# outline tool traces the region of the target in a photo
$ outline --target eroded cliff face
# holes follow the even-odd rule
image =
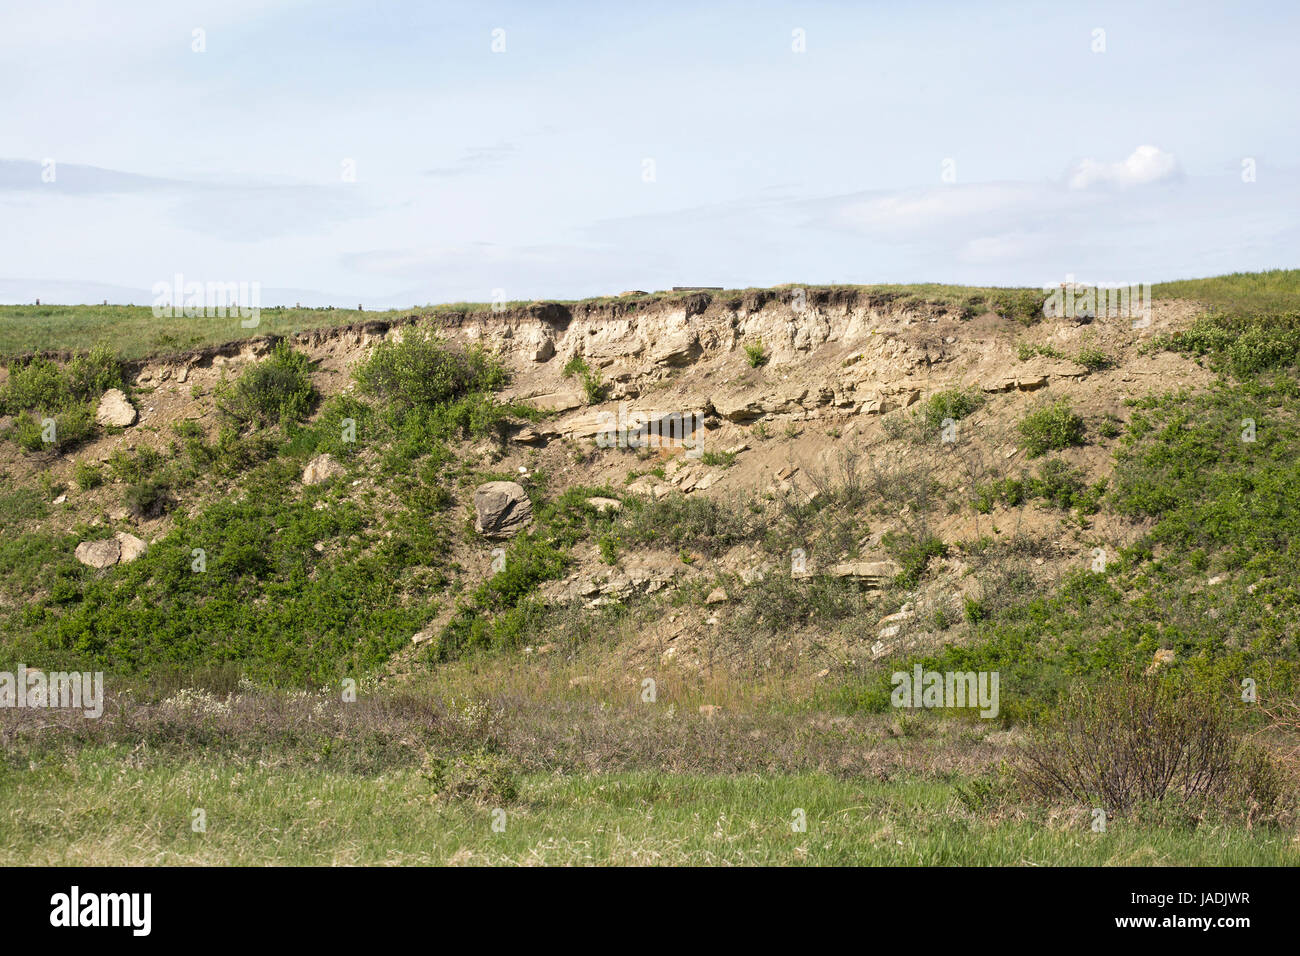
[[[483,345],[501,357],[513,374],[507,395],[557,413],[540,436],[594,437],[599,413],[625,407],[648,414],[699,413],[709,419],[742,425],[879,416],[914,404],[932,392],[953,387],[977,388],[988,394],[1074,389],[1089,397],[1088,379],[1122,396],[1156,382],[1198,383],[1207,376],[1181,356],[1165,353],[1138,354],[1151,336],[1185,326],[1195,310],[1180,302],[1156,302],[1150,323],[1137,329],[1128,318],[1044,320],[1029,327],[989,312],[979,314],[941,303],[914,304],[898,297],[849,289],[793,288],[728,295],[706,293],[650,295],[570,304],[542,303],[511,310],[421,314],[293,334],[290,341],[317,361],[325,392],[348,388],[351,368],[378,341],[408,334],[410,329],[430,330],[455,343]],[[274,337],[268,336],[139,363],[136,369],[138,385],[180,384],[256,360],[272,347]],[[1116,355],[1118,366],[1099,377],[1071,359],[1085,343]],[[565,368],[579,357],[600,387],[596,396]],[[1022,361],[1024,345],[1044,346]],[[750,353],[762,356],[756,367]]]
[[[442,331],[451,338],[482,344],[503,356],[515,375],[510,394],[566,414],[557,427],[561,434],[591,435],[595,417],[567,415],[589,403],[589,395],[563,370],[572,358],[581,357],[605,385],[606,403],[669,402],[664,410],[702,411],[734,423],[881,414],[914,404],[930,391],[961,386],[993,393],[1035,390],[1086,379],[1089,370],[1067,358],[1019,358],[1017,345],[1025,340],[1048,345],[1063,356],[1077,352],[1081,340],[1124,353],[1183,321],[1185,311],[1170,303],[1156,309],[1150,325],[1135,329],[1129,319],[1062,320],[1026,327],[990,312],[973,316],[940,304],[917,307],[847,291],[797,289],[754,292],[735,298],[694,297],[571,307],[546,305],[504,314],[477,313],[442,322]],[[1177,356],[1158,354],[1147,358],[1133,376],[1182,370],[1189,364]],[[748,349],[762,351],[762,367],[753,367]]]

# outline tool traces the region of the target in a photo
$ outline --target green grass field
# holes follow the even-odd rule
[[[490,802],[440,799],[420,772],[402,769],[375,777],[196,760],[134,768],[120,750],[89,750],[21,774],[8,773],[0,790],[0,865],[366,864],[625,865],[1300,865],[1300,850],[1288,833],[1266,829],[1110,825],[1105,833],[1092,833],[1087,816],[1029,820],[990,820],[964,811],[950,783],[840,781],[821,774],[712,776],[630,773],[568,776],[530,775],[522,780],[517,798],[499,808]],[[195,810],[204,810],[205,833],[194,831]],[[794,830],[801,809],[806,830]]]

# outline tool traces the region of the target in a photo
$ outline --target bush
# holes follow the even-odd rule
[[[1033,289],[1011,289],[996,291],[989,296],[989,305],[993,311],[1001,317],[1013,319],[1025,325],[1033,324],[1041,319],[1045,296],[1041,291]]]
[[[72,400],[67,382],[57,364],[37,356],[21,368],[11,368],[9,380],[0,392],[0,413],[16,413],[29,410],[56,411],[66,406]]]
[[[1030,457],[1037,457],[1047,452],[1083,444],[1085,431],[1084,419],[1073,412],[1068,400],[1061,400],[1052,405],[1041,408],[1027,415],[1019,425],[1025,449]]]
[[[862,600],[857,584],[825,575],[798,577],[779,571],[765,575],[743,590],[735,622],[735,629],[743,635],[764,634],[788,634],[791,629],[809,625],[825,626],[850,617],[861,610]]]
[[[76,355],[68,362],[65,371],[70,393],[76,401],[97,400],[104,392],[112,388],[125,389],[125,383],[121,364],[111,350],[104,346],[98,346],[89,352]]]
[[[1082,365],[1090,371],[1094,372],[1114,367],[1116,363],[1113,358],[1099,348],[1092,346],[1081,349],[1076,359],[1077,364]]]
[[[505,756],[481,750],[448,758],[430,757],[425,763],[424,775],[431,783],[435,793],[444,798],[470,800],[483,805],[511,803],[517,799],[519,790],[516,767]]]
[[[985,398],[978,389],[951,389],[935,393],[924,404],[922,414],[925,427],[928,433],[938,429],[946,419],[960,420],[970,415],[984,404]]]
[[[769,356],[761,340],[757,341],[759,342],[743,345],[748,364],[753,368],[757,368],[766,364],[769,360]]]
[[[1300,359],[1300,312],[1291,310],[1260,313],[1217,313],[1199,318],[1187,331],[1160,339],[1160,344],[1169,349],[1208,356],[1240,378],[1246,378],[1268,370],[1293,368]]]
[[[588,404],[597,404],[603,401],[608,393],[608,386],[602,381],[598,372],[591,369],[585,360],[580,355],[575,355],[564,365],[563,374],[565,378],[579,377]]]
[[[89,439],[95,432],[94,403],[107,388],[123,387],[121,366],[109,349],[98,347],[90,352],[77,355],[64,367],[40,357],[35,357],[25,364],[11,369],[9,381],[0,391],[0,414],[14,414],[17,420],[9,436],[24,450],[35,452],[51,450],[64,451]],[[42,422],[47,417],[55,420],[54,442],[46,442],[46,430]]]
[[[99,468],[84,461],[79,461],[74,465],[73,477],[79,489],[84,491],[99,487],[103,482],[103,474]]]
[[[1032,496],[1044,498],[1059,508],[1068,509],[1074,506],[1077,501],[1082,501],[1085,485],[1082,471],[1069,465],[1061,459],[1053,458],[1040,465],[1038,477],[1030,480],[1028,490]]]
[[[52,442],[46,442],[47,432],[42,415],[37,413],[22,414],[17,417],[11,434],[18,445],[28,452],[53,451],[62,451],[75,447],[88,439],[94,434],[95,424],[90,406],[74,404],[52,415],[54,425]]]
[[[379,344],[354,374],[361,392],[403,409],[434,408],[471,393],[497,390],[507,383],[507,372],[485,349],[478,347],[462,350],[450,348],[440,338],[410,330],[400,342],[386,341]]]
[[[1049,344],[1032,344],[1021,340],[1017,345],[1017,354],[1020,361],[1028,361],[1036,355],[1054,359],[1058,359],[1063,357],[1059,350]]]
[[[1014,507],[1022,503],[1026,497],[1026,489],[1024,480],[1009,478],[1004,478],[989,483],[978,488],[975,496],[974,507],[980,514],[990,514],[995,503],[999,502],[1008,507]]]
[[[947,553],[947,546],[938,538],[932,535],[919,536],[911,533],[888,532],[882,538],[882,544],[887,552],[897,560],[902,569],[897,580],[901,587],[910,588],[916,586],[924,574],[932,557],[944,557]]]
[[[234,384],[224,384],[217,389],[217,406],[228,419],[239,424],[260,427],[295,424],[306,418],[319,399],[319,394],[311,380],[309,359],[303,354],[295,351],[283,340],[277,343],[270,356],[245,370]]]
[[[710,555],[719,555],[737,544],[758,538],[762,529],[750,522],[743,512],[717,500],[699,497],[689,497],[676,492],[654,502],[633,498],[620,514],[619,523],[622,540],[631,545],[644,545],[666,549],[698,551]]]
[[[1229,710],[1221,700],[1179,678],[1138,677],[1131,673],[1107,684],[1079,688],[1065,698],[1027,749],[1019,775],[1031,796],[1051,801],[1064,799],[1118,813],[1170,800],[1197,810],[1215,809],[1262,815],[1271,812],[1280,795],[1280,777],[1266,758],[1235,737]]]
[[[124,496],[124,505],[138,518],[151,519],[160,517],[168,512],[175,504],[170,488],[162,482],[154,479],[148,479],[128,487]]]
[[[452,660],[472,649],[506,649],[519,646],[524,633],[539,620],[544,608],[532,599],[532,592],[541,583],[562,577],[569,564],[569,556],[539,536],[528,534],[516,537],[506,553],[504,568],[480,584],[467,599],[461,601],[454,616],[443,629],[432,652],[438,661]]]

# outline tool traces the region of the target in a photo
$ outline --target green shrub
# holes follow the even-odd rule
[[[744,344],[744,349],[747,361],[751,368],[756,368],[761,367],[767,363],[769,359],[768,354],[761,340],[755,343]]]
[[[1049,344],[1040,344],[1036,345],[1022,341],[1017,344],[1017,354],[1020,361],[1027,361],[1037,355],[1048,358],[1057,359],[1063,357],[1061,352]]]
[[[95,429],[93,413],[89,405],[81,404],[72,404],[53,414],[23,413],[16,417],[11,435],[19,446],[28,452],[55,451],[65,451],[81,444],[93,436]],[[52,417],[54,424],[52,434],[54,439],[51,443],[45,440],[50,433],[45,426],[45,417]]]
[[[141,482],[154,477],[164,464],[163,454],[149,446],[142,446],[133,454],[125,449],[119,448],[109,457],[107,465],[110,472],[116,480],[127,482]]]
[[[1213,361],[1240,378],[1250,377],[1265,371],[1294,368],[1300,360],[1300,310],[1263,312],[1217,312],[1200,318],[1185,331],[1161,338],[1158,343],[1165,348],[1211,357]]]
[[[1023,438],[1023,444],[1030,457],[1037,457],[1049,451],[1058,450],[1084,443],[1085,425],[1083,419],[1074,413],[1068,401],[1063,399],[1055,403],[1030,413],[1018,425]]]
[[[1072,467],[1060,459],[1054,458],[1041,463],[1037,477],[1030,480],[1028,484],[1028,491],[1031,496],[1044,498],[1059,508],[1068,509],[1074,506],[1076,502],[1082,500],[1085,487],[1082,470]]]
[[[1022,503],[1027,496],[1025,483],[1022,479],[1004,478],[993,481],[976,489],[974,507],[981,515],[990,513],[995,503],[999,502],[1008,507],[1015,507]]]
[[[701,456],[701,462],[707,466],[716,466],[724,468],[728,468],[735,462],[737,455],[735,452],[718,452],[704,451]]]
[[[504,568],[481,583],[468,597],[459,602],[457,612],[443,629],[432,653],[438,661],[452,660],[471,650],[518,648],[525,633],[540,622],[545,608],[533,598],[533,591],[540,583],[562,577],[569,564],[569,556],[536,534],[518,536],[506,551]]]
[[[1030,325],[1042,319],[1045,296],[1041,291],[1033,289],[1007,289],[994,291],[989,297],[989,306],[999,317],[1012,319],[1024,325]]]
[[[124,386],[120,364],[107,348],[98,347],[90,352],[76,355],[64,367],[38,356],[26,363],[10,368],[10,379],[0,391],[0,414],[12,414],[16,416],[10,436],[25,451],[65,451],[89,439],[95,432],[94,405],[105,390]],[[55,420],[54,441],[46,442],[47,431],[42,422],[46,417]]]
[[[1113,368],[1116,364],[1115,360],[1108,354],[1096,346],[1089,346],[1080,350],[1075,362],[1093,372]]]
[[[519,795],[518,772],[514,764],[504,755],[482,749],[448,758],[430,758],[425,762],[424,775],[430,782],[435,793],[444,798],[467,800],[483,805],[500,805],[513,803]]]
[[[857,586],[853,582],[824,575],[801,577],[779,572],[765,575],[743,590],[733,627],[739,634],[751,637],[755,634],[788,634],[791,629],[812,625],[825,626],[849,618],[862,609],[862,598]]]
[[[565,378],[578,377],[582,386],[586,400],[588,404],[597,404],[605,400],[608,393],[608,387],[602,380],[598,372],[590,368],[588,364],[582,356],[576,354],[564,365],[563,374]]]
[[[582,382],[584,396],[588,404],[600,404],[608,396],[609,388],[601,379],[598,373],[591,372],[583,375]]]
[[[103,474],[100,468],[85,461],[79,461],[74,465],[73,477],[79,489],[84,491],[99,487],[103,482]]]
[[[1118,437],[1122,432],[1122,421],[1113,415],[1107,414],[1097,426],[1096,430],[1098,435],[1108,439]]]
[[[901,571],[898,577],[899,585],[906,588],[914,587],[920,582],[932,558],[946,556],[948,547],[938,538],[932,535],[919,536],[910,532],[890,532],[884,534],[881,542],[886,551],[900,564]]]
[[[357,369],[355,378],[362,393],[380,399],[386,404],[402,409],[435,408],[470,394],[498,390],[506,384],[508,377],[505,368],[482,347],[474,347],[463,350],[452,348],[435,336],[423,334],[412,328],[400,342],[388,341],[380,343]]]
[[[243,426],[265,427],[278,424],[286,426],[300,422],[312,411],[319,399],[319,393],[312,382],[310,360],[281,340],[275,346],[270,356],[246,369],[233,384],[225,383],[217,389],[217,406],[227,419]]]
[[[984,404],[985,398],[978,389],[950,389],[937,392],[926,401],[922,409],[922,419],[927,432],[932,432],[938,429],[945,419],[960,420],[970,415]]]
[[[97,346],[89,352],[76,354],[68,363],[65,370],[69,390],[74,399],[80,401],[98,400],[105,391],[114,388],[126,390],[122,366],[113,352],[105,346]]]
[[[24,411],[37,411],[50,412],[60,410],[72,401],[71,391],[65,375],[58,365],[41,357],[37,357],[21,367],[11,368],[9,380],[0,391],[0,413],[13,414]]]
[[[124,495],[124,504],[137,518],[150,519],[157,518],[168,512],[176,504],[169,487],[161,481],[154,479],[148,479],[128,486]]]

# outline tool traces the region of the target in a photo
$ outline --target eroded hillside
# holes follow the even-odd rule
[[[1097,508],[1117,439],[1136,399],[1177,388],[1206,389],[1214,376],[1186,354],[1149,348],[1158,338],[1186,328],[1198,310],[1183,301],[1156,301],[1149,324],[1122,318],[1021,321],[967,305],[913,302],[851,290],[783,289],[716,298],[704,293],[425,316],[293,334],[287,344],[310,361],[310,381],[321,395],[301,435],[280,449],[247,445],[266,430],[249,421],[234,430],[218,396],[276,349],[271,336],[126,365],[134,423],[97,428],[72,450],[31,452],[4,442],[2,465],[13,488],[45,489],[11,530],[42,537],[53,561],[72,572],[72,544],[116,535],[133,548],[169,541],[183,567],[191,550],[221,564],[220,522],[197,532],[214,504],[257,500],[262,471],[277,464],[282,498],[340,518],[309,533],[313,560],[283,574],[327,575],[332,564],[375,560],[405,583],[383,597],[405,612],[388,618],[352,612],[326,629],[378,631],[342,639],[337,661],[315,660],[315,678],[356,669],[355,640],[373,645],[364,662],[384,674],[416,671],[449,626],[533,607],[530,624],[508,627],[526,652],[553,653],[563,608],[590,612],[644,600],[673,608],[645,616],[607,664],[629,676],[666,665],[700,671],[741,659],[746,666],[859,666],[970,639],[963,618],[1007,584],[1005,542],[1014,542],[1025,573],[1043,588],[1092,561],[1098,548],[1117,554],[1151,524]],[[356,372],[378,344],[431,333],[455,350],[481,347],[503,364],[509,379],[495,400],[541,410],[502,420],[476,438],[409,440],[364,421],[348,442],[324,435],[347,417],[329,401],[356,401]],[[558,500],[587,514],[588,533],[564,536],[553,565],[527,578],[521,595],[476,604],[471,595],[507,561],[503,542],[472,532],[474,488],[490,479],[518,481],[539,512]],[[828,581],[827,608],[790,615],[759,581]],[[1080,434],[1033,455],[1020,424],[1027,415],[1055,412],[1079,422]],[[46,634],[67,627],[48,576],[36,575],[3,595],[10,608],[44,601]],[[256,607],[274,586],[277,569],[254,561],[229,573]],[[84,623],[101,649],[129,642],[130,607],[117,622],[96,611]],[[297,473],[327,445],[336,451],[318,486]],[[159,480],[154,474],[188,453],[196,463],[184,481]],[[123,561],[87,573],[101,589],[128,571]],[[637,436],[636,422],[662,420],[665,437]],[[411,503],[433,485],[446,488],[446,501]],[[417,547],[404,523],[424,519],[441,530],[420,529]],[[234,538],[240,520],[284,524],[272,514],[231,518]],[[686,433],[671,433],[672,417],[685,415]],[[185,664],[169,641],[161,658]],[[162,662],[127,653],[133,667]],[[193,621],[173,638],[192,642]]]

